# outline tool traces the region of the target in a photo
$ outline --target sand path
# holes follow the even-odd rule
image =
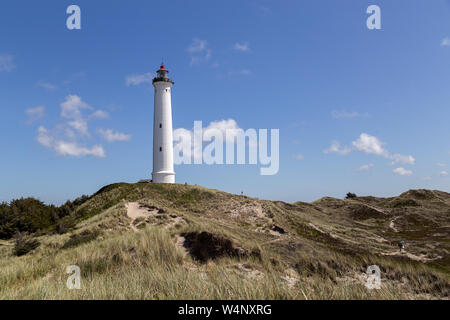
[[[395,251],[393,252],[383,252],[380,254],[387,256],[407,256],[409,259],[417,261],[426,263],[426,262],[438,260],[443,258],[440,256],[438,256],[433,258],[429,258],[424,255],[425,254],[420,255],[416,255],[409,252],[403,251],[401,254],[399,251]]]
[[[152,212],[151,212],[146,208],[141,206],[139,203],[135,202],[130,202],[125,205],[125,206],[127,210],[127,215],[131,220],[130,226],[136,233],[138,230],[134,224],[135,220],[141,217],[145,218],[149,216]]]
[[[395,217],[394,219],[390,221],[390,223],[389,227],[395,232],[399,232],[400,231],[396,228],[395,224],[395,220],[396,220],[400,217]]]

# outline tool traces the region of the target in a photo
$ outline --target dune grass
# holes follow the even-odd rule
[[[193,261],[181,248],[177,247],[169,231],[159,228],[149,227],[137,233],[118,234],[104,240],[87,243],[75,248],[65,250],[47,249],[30,256],[3,258],[0,265],[1,270],[0,299],[401,299],[414,298],[402,292],[394,284],[387,284],[380,290],[369,290],[361,283],[337,282],[335,269],[328,267],[311,267],[317,262],[310,258],[298,271],[305,276],[291,287],[287,286],[283,278],[283,268],[272,264],[267,258],[267,253],[263,250],[263,263],[254,258],[239,259],[226,257],[204,264]],[[394,278],[396,273],[414,275],[415,285],[425,294],[430,282],[420,280],[421,269],[400,264],[385,260],[375,261],[371,258],[369,262],[384,265]],[[65,286],[69,275],[64,272],[68,265],[78,265],[81,270],[82,290],[70,290]],[[349,258],[345,260],[342,256],[332,255],[327,262],[338,261],[344,265],[337,270],[349,271],[356,261]],[[242,274],[239,267],[244,264],[254,271]]]
[[[79,222],[74,230],[66,234],[45,235],[38,238],[41,245],[32,252],[22,257],[12,256],[13,241],[0,242],[0,299],[385,299],[444,299],[450,296],[450,283],[448,273],[427,264],[397,257],[385,256],[366,250],[357,250],[344,236],[337,238],[317,230],[311,224],[337,232],[343,226],[327,224],[313,204],[290,204],[262,201],[198,187],[134,184],[122,184],[105,187],[78,209],[96,213]],[[228,239],[247,253],[257,251],[259,255],[245,255],[237,257],[222,256],[204,263],[193,259],[178,241],[181,235],[190,232],[207,232]],[[138,200],[141,204],[165,208],[164,212],[135,232],[130,227],[131,220],[126,216],[125,203]],[[370,290],[365,286],[366,270],[369,265],[377,265],[381,268],[382,286],[380,290]],[[67,279],[66,268],[71,265],[79,266],[81,271],[81,290],[69,290],[66,286]],[[269,228],[273,223],[282,226],[287,232],[285,236],[274,235]],[[369,230],[346,230],[347,235]],[[180,220],[176,223],[170,223],[173,216]]]

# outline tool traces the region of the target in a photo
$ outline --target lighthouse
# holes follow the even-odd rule
[[[174,83],[168,76],[169,72],[162,63],[160,68],[157,72],[157,76],[153,80],[153,85],[155,89],[154,104],[153,152],[153,162],[152,183],[175,183],[175,175],[173,161],[173,145],[172,122],[171,89]]]

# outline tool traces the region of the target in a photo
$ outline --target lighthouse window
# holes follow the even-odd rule
[[[159,128],[162,128],[162,123],[160,123],[159,126]]]
[[[162,147],[159,148],[160,152],[162,152]]]

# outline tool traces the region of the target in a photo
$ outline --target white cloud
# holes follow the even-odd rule
[[[367,154],[373,154],[379,156],[387,157],[388,156],[388,152],[383,147],[384,143],[380,141],[377,137],[364,133],[362,133],[358,139],[356,141],[352,142],[352,144],[357,151],[361,151]]]
[[[119,131],[114,131],[111,129],[109,129],[105,130],[101,129],[97,132],[99,132],[103,138],[109,142],[124,141],[128,141],[131,139],[131,135],[118,132]]]
[[[93,109],[87,103],[83,102],[79,96],[75,95],[69,95],[63,103],[61,103],[61,116],[64,118],[69,119],[68,125],[83,135],[89,136],[88,126],[87,119],[83,117],[82,112],[83,109]]]
[[[401,167],[395,169],[394,168],[393,173],[403,176],[407,175],[411,175],[413,172],[410,170],[406,170],[405,168]]]
[[[66,137],[72,140],[76,140],[78,136],[77,135],[75,132],[75,131],[68,127],[67,127],[63,130]]]
[[[339,142],[337,141],[333,141],[331,145],[328,149],[324,150],[324,153],[327,154],[332,153],[336,153],[342,155],[346,155],[352,152],[352,149],[348,147],[341,147]]]
[[[109,118],[109,113],[103,110],[97,110],[91,114],[90,117],[90,118],[95,119],[105,119]]]
[[[446,37],[442,40],[441,45],[442,46],[450,46],[450,37]]]
[[[86,156],[93,156],[98,158],[102,158],[106,156],[106,153],[101,145],[96,145],[90,148],[85,147],[81,145],[75,141],[68,141],[56,139],[45,127],[42,126],[38,128],[38,132],[37,141],[43,146],[47,148],[53,149],[58,155],[63,156],[73,156],[77,157]]]
[[[38,107],[26,109],[25,112],[29,118],[28,121],[29,125],[30,124],[40,119],[44,116],[45,112],[45,107],[43,106],[38,106]]]
[[[208,62],[212,55],[212,50],[208,47],[208,43],[207,40],[203,40],[196,38],[194,38],[191,43],[187,48],[186,50],[190,55],[191,59],[190,64],[191,66],[197,64]]]
[[[187,158],[202,159],[202,144],[194,144],[192,139],[196,138],[200,140],[198,141],[203,141],[203,137],[194,137],[194,130],[188,130],[184,128],[178,128],[173,131],[174,140],[179,148],[183,150],[189,150],[189,146],[191,147],[190,151],[186,155]],[[204,136],[208,131],[213,132],[211,131],[217,130],[221,132],[223,137],[225,137],[225,141],[228,142],[235,143],[235,139],[239,134],[242,130],[234,119],[229,119],[225,120],[212,121],[207,127],[201,129]]]
[[[393,165],[402,163],[403,164],[407,164],[414,165],[415,163],[415,159],[413,156],[409,155],[393,154],[395,155],[391,155],[388,157],[392,160],[390,164]]]
[[[341,147],[339,141],[333,141],[332,144],[324,153],[337,153],[343,155],[345,155],[355,151],[378,156],[386,158],[392,160],[390,163],[391,165],[400,164],[398,163],[414,165],[415,159],[412,155],[390,154],[384,147],[385,143],[376,137],[363,132],[357,140],[352,142],[352,147]]]
[[[40,80],[36,85],[38,87],[43,88],[49,90],[53,90],[57,89],[57,86],[51,83]]]
[[[335,119],[350,118],[365,118],[369,117],[369,114],[367,113],[361,113],[353,111],[351,112],[344,110],[333,110],[331,113],[332,117],[337,118]]]
[[[79,96],[75,95],[68,95],[63,103],[61,103],[61,116],[65,118],[77,118],[81,116],[81,110],[84,109],[91,109],[91,108],[87,103],[83,102],[81,98]]]
[[[7,71],[7,72],[11,71],[15,68],[15,64],[13,62],[13,56],[6,54],[0,54],[0,71]]]
[[[129,75],[127,76],[125,81],[127,86],[136,86],[145,83],[151,84],[155,75],[152,73],[146,73],[144,74],[137,74]]]
[[[241,129],[238,125],[236,121],[233,119],[228,119],[226,120],[212,121],[205,129],[204,127],[204,132],[207,132],[209,130],[219,130],[223,135],[226,139],[226,141],[230,141],[234,142],[235,139],[238,135]]]
[[[375,166],[374,164],[365,164],[367,165],[362,165],[362,166],[356,169],[356,171],[367,171],[371,169],[371,168]]]
[[[437,166],[442,167],[444,167],[448,165],[446,163],[442,163],[438,162],[437,164]]]
[[[431,176],[425,176],[424,179],[425,181],[429,181],[433,179],[432,178]]]
[[[294,154],[294,159],[301,161],[304,160],[304,156],[301,154],[296,154],[295,156]]]
[[[41,125],[38,129],[38,133],[37,140],[40,144],[48,148],[49,148],[52,146],[54,138],[51,136],[46,128],[42,126]]]
[[[441,177],[445,177],[448,176],[448,172],[444,170],[445,171],[441,171],[440,174]]]
[[[77,131],[83,135],[89,136],[89,134],[88,125],[86,120],[82,118],[81,118],[70,121],[67,124]]]
[[[239,43],[235,43],[233,47],[234,50],[244,52],[249,52],[250,50],[250,48],[248,42],[241,42]]]
[[[101,144],[97,144],[92,146],[87,145],[91,137],[88,126],[88,121],[92,119],[103,119],[109,116],[108,112],[101,110],[97,110],[93,111],[93,108],[76,95],[68,95],[60,105],[60,115],[63,122],[57,124],[53,130],[49,130],[43,126],[39,126],[36,138],[39,144],[54,151],[58,156],[71,156],[75,157],[90,156],[101,158],[105,157],[106,153]],[[109,141],[124,141],[129,140],[131,136],[120,133],[110,129],[104,131],[104,138]],[[42,107],[38,107],[26,111],[29,116],[41,115],[46,110]],[[85,116],[86,110],[91,114]]]
[[[54,147],[55,151],[62,156],[73,156],[77,157],[86,156],[93,156],[98,158],[102,158],[106,156],[106,153],[101,145],[96,145],[90,148],[84,147],[75,142],[61,141],[56,141]]]
[[[195,38],[188,47],[187,50],[190,53],[199,53],[204,52],[207,48],[207,42],[208,41]]]

